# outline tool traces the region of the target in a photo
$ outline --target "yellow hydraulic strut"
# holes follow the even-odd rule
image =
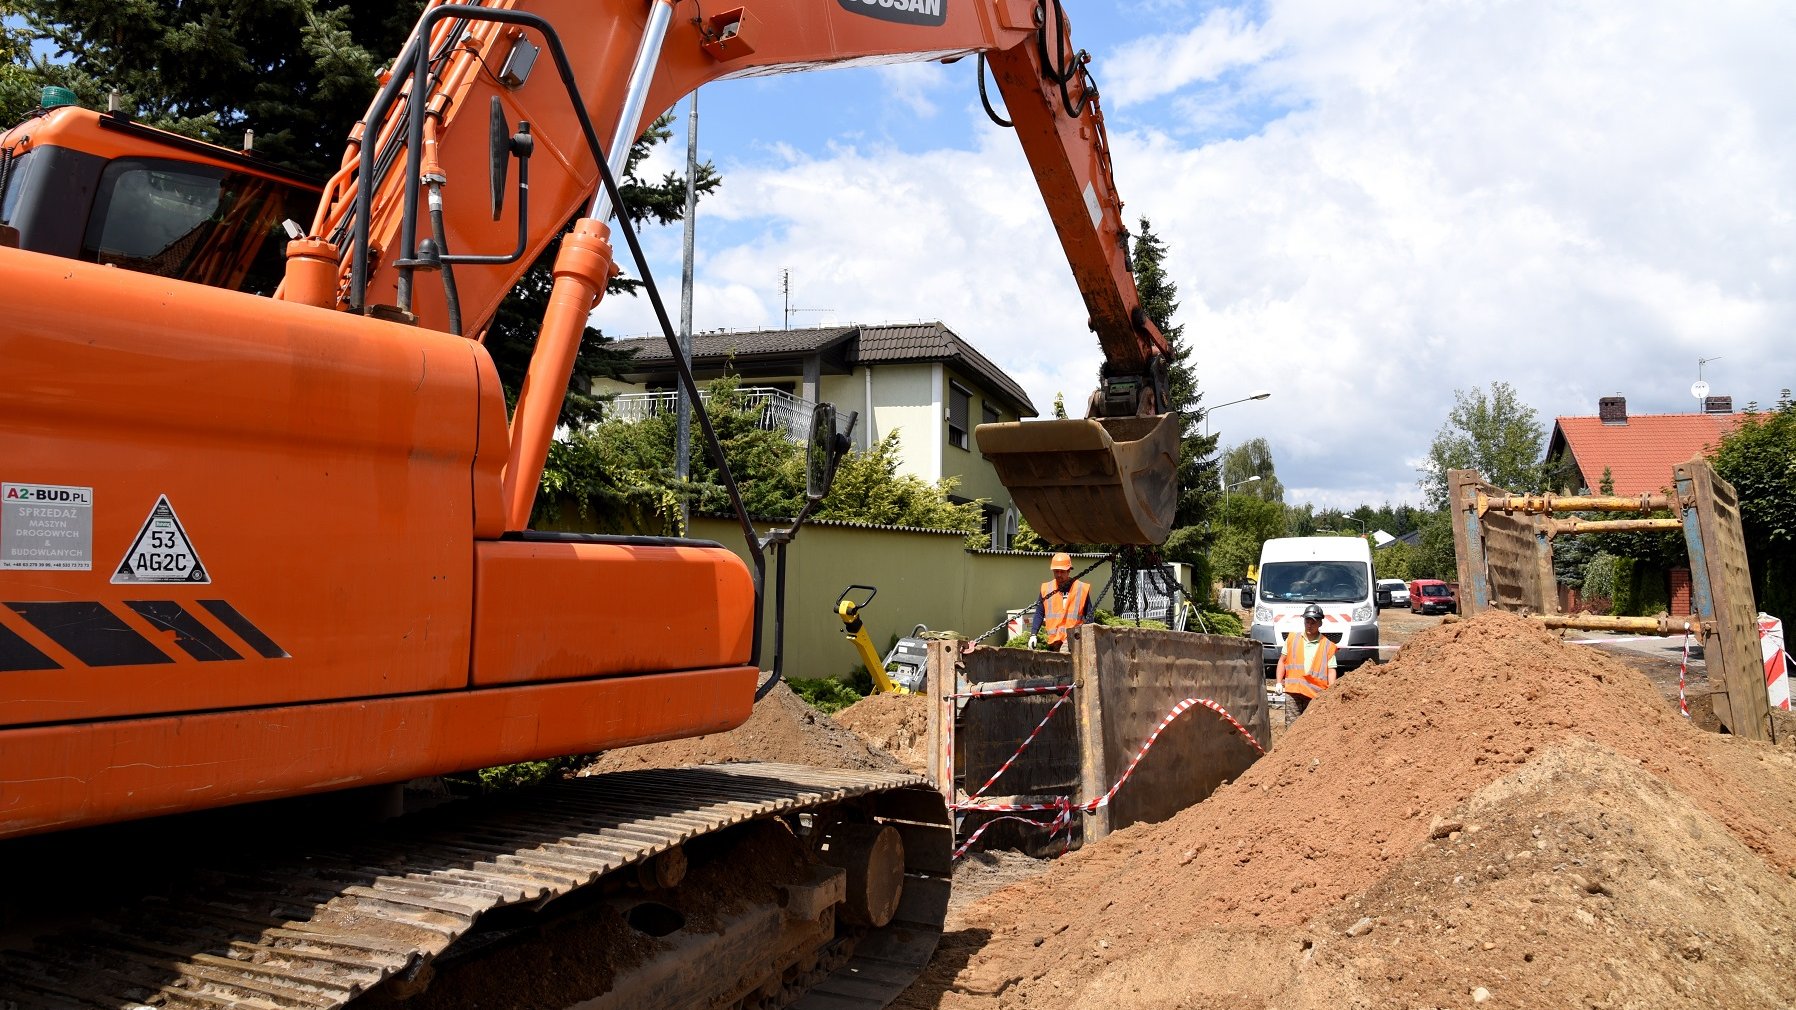
[[[875,587],[860,585],[850,585],[836,600],[836,614],[845,624],[845,637],[854,644],[872,677],[877,691],[883,694],[908,694],[913,693],[892,680],[888,674],[884,662],[876,651],[859,615],[860,611],[870,604],[877,592]],[[866,598],[857,602],[848,598],[854,590],[866,590]]]

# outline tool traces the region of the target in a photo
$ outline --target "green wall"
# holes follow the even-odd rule
[[[785,674],[808,678],[846,674],[860,662],[835,613],[835,600],[850,583],[875,586],[879,594],[861,615],[875,648],[883,655],[895,636],[907,635],[920,622],[932,630],[980,635],[1004,619],[1006,610],[1032,606],[1041,583],[1050,578],[1047,555],[967,551],[963,534],[913,531],[855,525],[807,524],[787,549]],[[746,559],[748,555],[738,523],[701,517],[693,521],[693,537],[717,541]],[[769,555],[762,668],[772,667],[774,562]],[[1106,561],[1085,577],[1097,592],[1107,583],[1111,573]],[[1097,557],[1075,557],[1076,570],[1081,570]],[[1006,636],[1001,632],[985,644],[1002,644]]]

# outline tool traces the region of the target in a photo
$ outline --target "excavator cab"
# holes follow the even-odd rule
[[[266,293],[273,290],[282,274],[283,220],[308,216],[321,191],[319,183],[254,157],[144,126],[119,113],[100,113],[66,104],[47,106],[0,137],[0,227],[9,246],[217,287]]]
[[[976,442],[1034,531],[1051,544],[1159,545],[1171,531],[1178,498],[1176,472],[1182,426],[1178,412],[1150,416],[1094,418],[984,424],[975,429]]]

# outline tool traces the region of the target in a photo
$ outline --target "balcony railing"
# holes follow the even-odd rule
[[[791,441],[802,444],[807,439],[814,406],[811,402],[777,389],[762,387],[740,387],[735,397],[743,409],[759,413],[758,426],[764,430],[781,432]],[[677,409],[678,393],[664,392],[619,394],[602,407],[605,420],[640,421],[664,414],[673,414]],[[700,402],[709,402],[709,390],[700,390]]]

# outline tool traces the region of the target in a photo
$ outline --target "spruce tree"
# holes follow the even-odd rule
[[[1171,323],[1178,306],[1176,286],[1165,272],[1166,245],[1151,231],[1151,222],[1144,216],[1134,242],[1133,257],[1134,275],[1144,311],[1158,327],[1172,349],[1169,364],[1169,394],[1166,408],[1184,413],[1178,468],[1179,501],[1174,524],[1176,528],[1201,526],[1216,508],[1215,452],[1218,436],[1202,434],[1201,392],[1190,359],[1191,348],[1182,335],[1183,326]],[[1183,546],[1190,536],[1179,538]],[[1194,544],[1183,548],[1187,554]]]

